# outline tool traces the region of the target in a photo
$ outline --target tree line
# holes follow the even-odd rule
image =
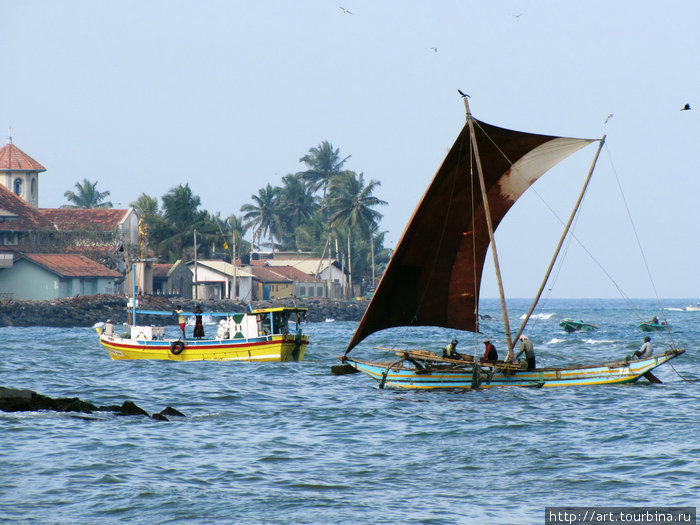
[[[347,269],[351,285],[354,277],[372,286],[389,259],[389,250],[383,247],[385,232],[380,230],[380,222],[383,216],[376,208],[388,204],[373,194],[380,185],[379,181],[365,179],[364,174],[345,169],[344,165],[351,156],[341,157],[340,150],[327,141],[323,141],[300,158],[307,169],[283,176],[281,186],[266,185],[251,196],[251,200],[241,206],[239,215],[233,214],[226,217],[203,210],[199,196],[194,195],[188,184],[172,187],[160,200],[143,193],[131,204],[143,224],[150,252],[164,262],[194,259],[195,231],[197,239],[197,257],[230,259],[247,256],[254,251],[280,251],[309,252],[318,257],[333,257]],[[76,191],[66,191],[64,195],[70,203],[61,207],[78,208],[112,208],[112,203],[105,200],[111,192],[97,190],[97,183],[86,180],[75,185]]]

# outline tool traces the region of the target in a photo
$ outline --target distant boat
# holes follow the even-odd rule
[[[638,328],[643,331],[647,332],[654,331],[661,331],[670,330],[670,325],[663,321],[646,321],[638,324]]]
[[[588,323],[581,320],[576,320],[567,318],[559,321],[559,326],[565,330],[568,333],[579,331],[583,331],[585,332],[597,330],[599,326]]]
[[[512,337],[495,244],[495,229],[521,195],[547,171],[565,158],[594,141],[590,140],[525,133],[494,126],[472,118],[467,99],[464,95],[467,121],[411,217],[365,312],[340,360],[343,364],[330,367],[335,375],[360,371],[378,382],[380,388],[425,389],[589,385],[633,382],[643,376],[650,381],[659,382],[650,370],[683,353],[684,349],[674,349],[650,358],[569,367],[525,369],[524,364],[512,362],[515,343],[520,338],[538,303],[583,197],[605,138],[600,139],[594,162],[539,290],[516,335]],[[371,334],[388,328],[406,326],[434,326],[479,333],[479,297],[483,271],[490,246],[502,310],[507,348],[506,362],[486,363],[476,362],[471,355],[458,359],[447,359],[425,350],[391,350],[397,354],[393,360],[373,361],[348,356],[354,347]]]
[[[698,303],[694,306],[695,305],[689,305],[683,308],[685,309],[682,310],[689,311],[700,311],[700,303]]]

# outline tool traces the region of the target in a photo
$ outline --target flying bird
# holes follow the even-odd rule
[[[467,94],[463,92],[459,89],[458,90],[459,94],[464,98],[465,97],[469,98],[471,97]]]
[[[341,10],[344,13],[352,15],[353,13],[350,11],[341,6],[338,6]]]
[[[512,15],[516,18],[520,18],[518,17],[522,16],[523,13],[518,13],[520,14]]]
[[[607,124],[607,122],[615,115],[611,113],[612,114],[608,114],[605,120],[605,124]]]
[[[685,104],[683,108],[682,107],[681,111],[687,110],[690,110],[691,108],[689,104]]]
[[[436,54],[438,51],[437,47],[431,47],[431,51],[432,49]]]

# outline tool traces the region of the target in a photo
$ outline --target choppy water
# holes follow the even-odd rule
[[[361,375],[333,376],[329,372],[357,323],[331,322],[304,325],[313,340],[302,363],[183,363],[110,360],[91,329],[0,328],[0,385],[33,390],[54,397],[79,397],[98,405],[119,404],[128,399],[152,413],[171,405],[188,417],[167,422],[102,414],[88,417],[56,413],[0,413],[0,521],[28,523],[218,523],[249,524],[284,523],[543,523],[544,506],[567,505],[697,506],[700,496],[700,312],[679,311],[691,300],[664,303],[676,345],[688,351],[672,363],[684,382],[668,364],[654,372],[665,384],[652,385],[644,381],[632,385],[551,389],[510,388],[460,392],[398,392],[378,389],[376,383]],[[640,319],[619,301],[548,301],[529,330],[541,366],[618,359],[640,347],[643,334],[634,327]],[[409,347],[437,349],[457,334],[462,352],[481,354],[483,336],[438,329],[400,330],[374,335],[352,355],[378,356],[371,346],[389,346],[405,340]],[[579,318],[601,325],[596,333],[566,335],[556,324],[563,316]],[[502,329],[496,318],[481,327],[503,351]],[[641,318],[656,314],[652,300],[638,303]],[[500,319],[497,302],[486,301],[482,311]],[[663,350],[666,335],[651,334],[657,350]],[[512,309],[515,320],[527,305],[516,301]]]

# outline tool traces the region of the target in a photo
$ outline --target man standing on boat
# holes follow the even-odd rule
[[[177,305],[175,310],[173,311],[173,315],[178,315],[178,323],[181,331],[181,335],[182,339],[186,338],[185,334],[186,318],[183,312],[181,305]]]
[[[498,355],[495,347],[488,338],[482,340],[485,345],[485,349],[484,354],[481,360],[481,362],[491,363],[495,363],[498,359]]]
[[[653,356],[653,347],[649,336],[644,336],[644,342],[640,349],[634,352],[633,355],[634,357],[645,358]]]
[[[458,343],[458,339],[453,339],[450,343],[443,348],[442,357],[444,358],[460,360],[463,357],[456,351],[456,347]]]
[[[520,339],[521,343],[519,353],[515,357],[516,361],[524,352],[527,366],[526,370],[532,370],[536,368],[536,362],[534,350],[533,345],[530,339],[525,335],[521,335]]]

